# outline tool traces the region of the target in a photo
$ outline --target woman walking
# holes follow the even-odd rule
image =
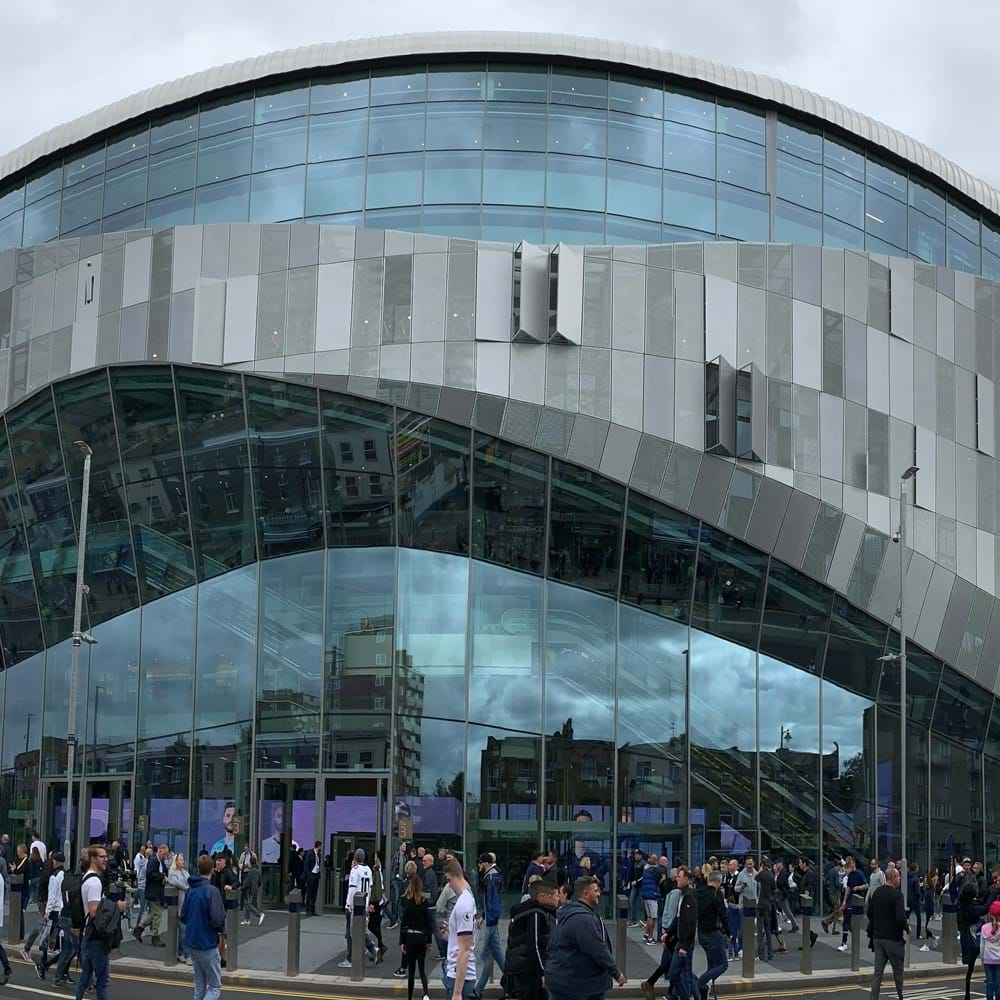
[[[415,971],[418,966],[423,990],[423,1000],[429,1000],[429,989],[425,966],[426,950],[432,938],[430,915],[419,874],[414,873],[405,889],[402,899],[401,932],[403,954],[407,969],[408,987],[408,1000],[413,1000]]]
[[[170,864],[167,875],[167,884],[177,888],[177,916],[183,911],[183,905],[189,885],[189,873],[185,866],[184,855],[179,852],[174,855]],[[178,921],[178,959],[181,963],[190,964],[190,959],[187,949],[184,944],[184,925]]]
[[[372,909],[368,919],[368,929],[374,936],[377,942],[377,960],[379,964],[384,958],[386,951],[382,935],[382,910],[384,895],[383,871],[378,853],[374,853],[372,864],[372,883],[370,901]]]
[[[249,856],[241,856],[240,889],[240,901],[243,914],[242,925],[249,925],[251,921],[251,915],[257,919],[258,926],[264,922],[264,914],[259,908],[259,894],[261,878],[261,873],[259,863],[255,854],[249,851]]]

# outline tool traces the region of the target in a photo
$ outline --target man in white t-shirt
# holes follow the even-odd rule
[[[36,848],[38,849],[43,865],[47,859],[47,849],[45,843],[40,838],[37,831],[33,831],[32,836],[33,838],[29,850],[29,857],[31,849]]]
[[[444,874],[450,887],[456,896],[455,904],[448,919],[447,936],[447,954],[444,975],[444,984],[448,1000],[461,1000],[475,996],[476,984],[475,931],[476,903],[458,859],[452,858],[444,866]]]
[[[90,923],[96,914],[104,893],[102,878],[107,868],[108,857],[106,848],[99,845],[90,847],[88,853],[90,866],[82,881],[81,892],[84,913],[87,923],[84,931],[81,948],[82,964],[81,973],[77,980],[76,1000],[84,1000],[84,992],[90,983],[91,977],[95,980],[97,1000],[106,1000],[110,977],[109,962],[111,949],[92,930]],[[124,911],[125,901],[118,901],[119,911]]]
[[[371,868],[367,865],[365,851],[359,848],[355,851],[350,874],[345,909],[346,913],[345,934],[347,949],[345,959],[338,963],[339,968],[350,968],[352,964],[352,922],[356,903],[367,914],[373,911],[370,899],[373,878]],[[369,944],[367,931],[363,943],[371,960],[375,962],[377,956]]]

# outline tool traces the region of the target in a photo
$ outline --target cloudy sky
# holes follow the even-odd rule
[[[52,126],[151,85],[224,62],[300,44],[398,32],[466,28],[558,31],[620,39],[674,49],[787,79],[885,121],[933,147],[981,177],[1000,185],[1000,133],[992,125],[991,109],[1000,73],[994,50],[1000,22],[1000,5],[990,0],[954,0],[950,4],[920,0],[901,5],[858,0],[841,0],[836,5],[810,0],[702,0],[696,5],[687,0],[553,0],[508,0],[503,5],[475,0],[383,0],[353,5],[340,0],[144,0],[140,4],[118,0],[83,5],[66,0],[4,0],[0,5],[0,152],[8,150]]]

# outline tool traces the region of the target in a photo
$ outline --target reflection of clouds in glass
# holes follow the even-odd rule
[[[755,655],[752,651],[706,633],[691,631],[691,739],[695,745],[719,749],[737,748],[750,753],[756,750],[756,684]]]
[[[865,711],[873,706],[873,702],[837,686],[824,681],[822,687],[823,709],[823,753],[831,753],[835,750],[834,743],[839,747],[839,763],[841,768],[865,749],[864,726]]]
[[[424,718],[420,725],[420,773],[419,786],[421,795],[434,795],[439,778],[448,787],[458,774],[464,773],[464,723]]]
[[[819,682],[815,675],[764,655],[759,655],[759,743],[761,752],[774,752],[782,747],[782,732],[787,732],[792,737],[783,743],[787,749],[799,753],[818,753],[820,744],[819,719]]]

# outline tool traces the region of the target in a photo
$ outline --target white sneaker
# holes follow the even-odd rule
[[[259,916],[258,922],[258,926],[262,925],[264,921],[266,915],[262,912]]]
[[[348,969],[352,968],[352,962],[346,959],[338,963],[338,968]]]
[[[924,945],[920,947],[919,951],[922,952],[928,952],[931,950],[928,944],[924,944]]]
[[[840,952],[847,952],[848,950],[848,944],[845,943],[839,946],[838,946],[837,950]]]
[[[430,1000],[429,995],[425,993],[422,998],[422,1000]]]

